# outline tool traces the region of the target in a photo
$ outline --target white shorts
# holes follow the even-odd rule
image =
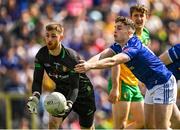
[[[144,103],[149,104],[169,104],[176,103],[177,93],[177,85],[175,77],[172,75],[168,81],[164,84],[154,86],[152,89],[146,91]]]

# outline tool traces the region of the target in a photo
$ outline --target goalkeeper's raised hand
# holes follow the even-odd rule
[[[40,93],[38,92],[34,92],[32,97],[31,95],[28,100],[27,106],[30,113],[35,114],[37,114],[37,110],[40,96]]]

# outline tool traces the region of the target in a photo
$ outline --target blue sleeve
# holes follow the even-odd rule
[[[177,44],[170,49],[168,51],[170,57],[173,62],[179,59],[180,59],[180,44]]]
[[[118,43],[115,43],[111,45],[110,48],[117,54],[122,52],[122,48],[121,47]]]
[[[130,58],[131,59],[135,56],[136,56],[139,50],[136,46],[126,46],[123,50],[122,52],[128,55]]]
[[[140,52],[138,51],[143,51],[143,49],[142,42],[137,38],[139,37],[133,36],[124,47],[123,46],[122,52],[126,54],[131,58],[129,59],[133,59],[133,57],[134,57]]]

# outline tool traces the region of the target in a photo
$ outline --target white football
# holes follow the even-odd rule
[[[52,115],[56,116],[64,111],[67,104],[65,96],[61,93],[57,92],[52,92],[51,94],[47,95],[44,102],[44,106],[47,111],[48,112]]]

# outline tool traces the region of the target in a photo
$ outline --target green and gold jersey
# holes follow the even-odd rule
[[[143,31],[140,37],[139,35],[138,37],[145,46],[147,46],[150,42],[150,35],[149,31],[145,28],[143,28]]]

